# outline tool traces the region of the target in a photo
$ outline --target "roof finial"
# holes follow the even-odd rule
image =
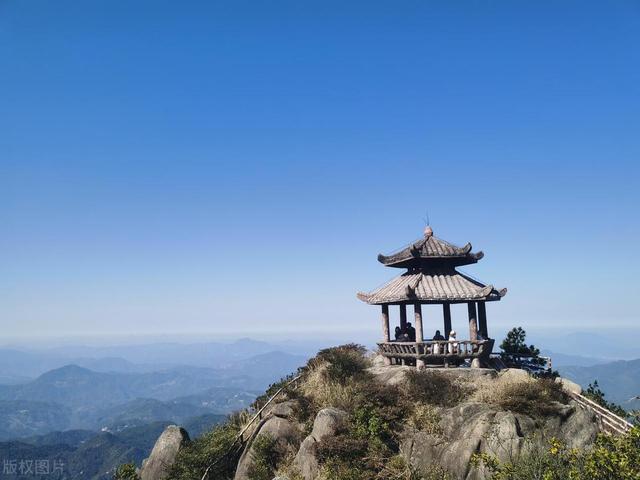
[[[424,230],[424,234],[425,238],[429,238],[433,235],[433,231],[430,225],[430,222],[429,213],[427,209],[426,213],[426,217],[423,217],[424,222],[425,220],[426,226]]]

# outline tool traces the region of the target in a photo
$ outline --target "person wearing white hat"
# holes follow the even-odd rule
[[[458,343],[456,340],[456,333],[453,329],[449,334],[449,339],[448,337],[449,344],[448,348],[449,350],[449,354],[452,354],[457,353],[458,349]]]

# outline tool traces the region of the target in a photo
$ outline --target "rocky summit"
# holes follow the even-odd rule
[[[489,369],[449,368],[417,369],[396,365],[385,365],[380,357],[368,357],[354,346],[324,350],[304,368],[299,379],[293,382],[288,379],[275,386],[254,405],[255,418],[250,414],[237,416],[201,439],[188,443],[176,437],[175,448],[155,450],[142,472],[152,463],[165,467],[162,478],[179,479],[202,478],[244,480],[424,479],[432,478],[478,480],[491,478],[495,465],[533,457],[547,451],[550,444],[559,445],[565,450],[587,451],[598,436],[599,424],[591,412],[580,407],[569,394],[579,392],[580,387],[565,379],[537,379],[521,370],[506,369],[499,372]],[[158,442],[167,442],[164,433]],[[167,452],[166,458],[160,458],[162,450]]]

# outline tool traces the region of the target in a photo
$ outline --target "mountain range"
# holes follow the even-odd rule
[[[50,473],[46,478],[106,480],[111,478],[114,470],[120,464],[133,461],[139,463],[148,456],[155,440],[167,425],[176,423],[185,426],[194,437],[209,430],[231,412],[246,408],[269,384],[295,370],[306,361],[307,356],[276,351],[267,343],[242,340],[216,349],[217,343],[192,346],[170,344],[120,347],[53,349],[42,351],[24,351],[12,349],[0,349],[0,457],[4,460],[35,460],[64,466],[63,472]],[[42,478],[34,475],[13,475],[2,472],[0,478]]]
[[[184,365],[153,372],[124,373],[118,372],[98,372],[75,365],[68,365],[49,371],[26,383],[0,385],[0,441],[45,433],[56,430],[79,429],[95,430],[121,428],[125,425],[139,425],[158,420],[180,422],[190,417],[208,414],[224,414],[244,408],[252,402],[256,395],[274,381],[294,370],[305,362],[306,357],[278,352],[269,352],[229,363],[223,368],[210,368]]]
[[[110,478],[116,465],[131,461],[138,463],[148,455],[155,439],[169,423],[182,424],[194,436],[208,430],[231,412],[245,408],[271,383],[296,370],[314,352],[311,346],[306,354],[304,349],[244,339],[231,343],[174,344],[170,343],[105,347],[72,346],[40,350],[0,349],[0,457],[6,459],[17,458],[59,460],[66,465],[66,477],[50,475],[46,478],[71,478],[101,480]],[[545,350],[543,354],[552,356],[554,367],[563,375],[585,386],[597,379],[608,398],[627,409],[640,408],[640,402],[630,399],[640,394],[640,360],[610,361],[605,358]],[[0,478],[40,478],[25,476],[0,475]],[[574,348],[571,352],[588,351]]]

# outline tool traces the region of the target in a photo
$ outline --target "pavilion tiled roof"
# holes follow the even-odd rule
[[[444,269],[437,271],[410,271],[393,279],[381,287],[369,293],[358,293],[358,298],[369,304],[382,304],[412,302],[434,303],[449,302],[482,301],[491,301],[498,300],[506,294],[506,289],[498,291],[491,285],[485,285],[452,269]]]
[[[464,247],[459,247],[434,236],[431,228],[427,227],[423,238],[415,241],[405,248],[389,256],[382,255],[378,255],[378,261],[387,266],[396,267],[406,267],[415,266],[430,261],[436,261],[445,262],[451,265],[463,265],[475,263],[483,257],[483,252],[471,253],[472,246],[469,242]]]

